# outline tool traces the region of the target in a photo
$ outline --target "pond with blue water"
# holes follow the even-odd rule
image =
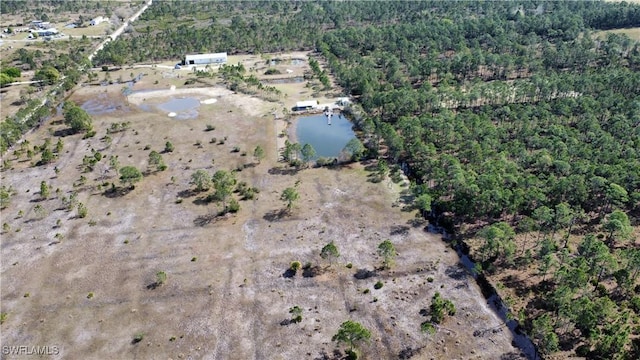
[[[173,98],[163,103],[157,105],[156,107],[161,110],[169,113],[173,115],[172,117],[180,120],[193,119],[198,117],[198,112],[197,110],[200,105],[200,101],[198,99],[190,97],[183,98]]]
[[[335,114],[331,116],[330,125],[329,125],[327,116],[323,114],[302,117],[297,120],[296,133],[297,142],[302,145],[309,143],[316,151],[318,157],[337,157],[341,152],[349,141],[355,137],[355,134],[352,127],[353,125],[346,117],[339,114]]]

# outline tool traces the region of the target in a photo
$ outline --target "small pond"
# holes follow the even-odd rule
[[[110,99],[104,94],[100,94],[98,97],[87,101],[83,103],[80,107],[84,110],[90,115],[94,115],[94,116],[107,114],[113,112],[117,110],[122,110],[126,109],[125,104],[121,103],[117,103]],[[58,113],[61,113],[61,105],[59,110],[58,108]]]
[[[307,116],[298,119],[296,127],[296,132],[297,142],[303,145],[308,142],[315,150],[318,157],[337,157],[349,141],[356,136],[352,128],[352,124],[346,117],[339,114],[335,114],[331,116],[330,126],[328,123],[328,118],[323,114]]]
[[[187,98],[174,98],[166,102],[157,105],[156,107],[161,110],[168,113],[173,113],[175,118],[181,120],[197,118],[198,114],[197,108],[200,106],[200,101],[195,98],[185,97]]]

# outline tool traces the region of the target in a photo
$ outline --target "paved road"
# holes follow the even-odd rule
[[[126,21],[100,44],[88,57],[91,61],[95,55],[99,51],[110,41],[117,39],[117,37],[121,35],[128,25],[129,25],[133,22],[151,5],[153,0],[148,0],[148,2],[136,13]]]

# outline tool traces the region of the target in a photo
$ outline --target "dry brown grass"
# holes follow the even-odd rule
[[[618,34],[626,34],[630,38],[637,41],[640,40],[640,27],[637,27],[633,28],[627,28],[610,30],[602,31],[595,33],[595,36],[602,39],[606,38],[607,34],[611,33]]]

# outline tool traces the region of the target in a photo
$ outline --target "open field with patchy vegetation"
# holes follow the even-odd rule
[[[11,184],[16,193],[2,213],[6,226],[2,234],[2,340],[3,344],[48,344],[60,346],[60,357],[139,357],[258,358],[335,358],[336,344],[330,340],[342,322],[353,318],[372,331],[371,341],[360,346],[365,358],[412,356],[441,358],[498,358],[519,353],[511,345],[510,332],[486,303],[466,271],[459,265],[456,253],[441,240],[423,229],[427,223],[415,218],[415,211],[404,211],[408,187],[388,180],[369,182],[375,163],[355,164],[340,167],[295,170],[278,161],[276,121],[272,113],[276,104],[217,87],[184,87],[185,78],[166,78],[150,69],[133,69],[147,72],[127,100],[119,85],[84,87],[69,99],[101,115],[92,115],[96,135],[84,140],[80,134],[63,136],[68,128],[60,114],[25,139],[30,146],[61,140],[63,144],[54,161],[35,167],[25,153],[8,157],[13,167],[2,172],[2,184]],[[235,178],[260,191],[250,200],[239,200],[239,212],[218,217],[222,204],[205,200],[211,191],[197,192],[191,176],[199,169],[211,174],[219,170],[235,171]],[[456,312],[431,335],[420,330],[435,292],[455,303]],[[188,97],[217,102],[199,105],[197,118],[182,120],[169,117],[155,106],[172,98]],[[146,174],[131,190],[108,161],[115,158],[121,167],[134,166]],[[388,238],[398,253],[390,269],[383,269],[377,246]],[[300,197],[287,212],[280,195],[287,187],[295,187]],[[159,152],[167,169],[158,171],[148,165],[150,151]],[[333,241],[340,255],[333,260],[320,257],[321,249]],[[258,144],[267,151],[260,163],[251,156]],[[300,322],[291,322],[290,308],[302,308]],[[99,154],[101,159],[90,166],[86,159]],[[289,268],[297,260],[303,267],[295,273]],[[494,329],[481,337],[473,334],[487,329]],[[173,145],[170,153],[165,151],[167,141]]]

